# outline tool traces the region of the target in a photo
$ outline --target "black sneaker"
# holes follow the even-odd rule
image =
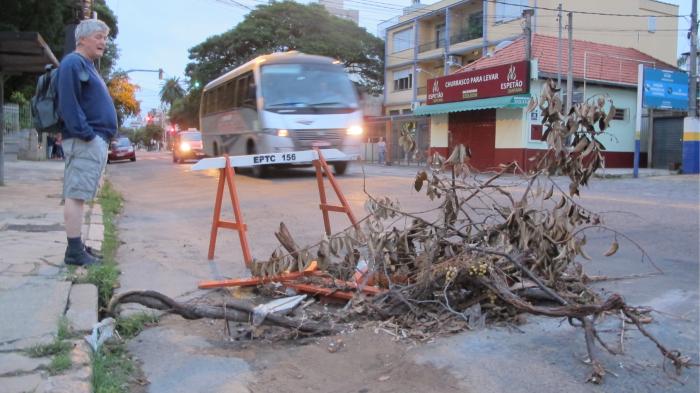
[[[78,251],[66,251],[65,256],[64,262],[66,265],[79,266],[88,266],[97,264],[101,262],[101,260],[89,254],[86,250],[83,249]]]

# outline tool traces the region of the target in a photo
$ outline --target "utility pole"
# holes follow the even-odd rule
[[[566,103],[566,113],[568,113],[572,107],[573,97],[573,12],[568,12],[568,62],[567,85],[566,92],[567,96]]]
[[[525,36],[526,40],[526,52],[525,54],[528,61],[532,59],[532,17],[534,13],[534,9],[523,9],[522,15],[525,19],[525,25],[523,29]]]
[[[558,14],[557,18],[558,22],[558,33],[557,56],[557,88],[560,89],[558,93],[561,99],[561,76],[562,54],[562,5],[563,4],[559,3],[558,8]]]
[[[688,116],[692,118],[698,116],[697,107],[697,53],[698,25],[697,4],[697,0],[692,0],[691,18],[690,41],[690,54],[689,77],[689,112]]]

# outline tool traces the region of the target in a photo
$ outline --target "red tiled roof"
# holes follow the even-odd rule
[[[632,48],[627,48],[579,40],[573,40],[573,74],[576,79],[584,79],[584,64],[586,69],[585,76],[586,80],[594,80],[637,85],[638,63],[641,63],[658,68],[671,69],[677,68]],[[457,71],[461,72],[479,69],[521,61],[525,59],[525,38],[521,37],[504,47],[498,50],[490,57],[481,58]],[[532,52],[532,57],[538,59],[538,66],[541,73],[557,74],[557,38],[533,33]],[[562,51],[561,72],[564,80],[566,77],[568,62],[568,39],[562,39]]]

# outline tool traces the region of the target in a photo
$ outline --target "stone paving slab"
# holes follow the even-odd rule
[[[49,280],[41,278],[31,278],[20,286],[10,290],[0,290],[0,321],[4,321],[0,325],[0,350],[21,349],[21,345],[26,345],[23,339],[37,338],[56,334],[59,320],[63,315],[71,286],[71,282]]]
[[[92,284],[76,284],[71,287],[68,304],[69,306],[66,315],[74,331],[83,333],[91,331],[93,326],[97,323],[98,295],[97,287]]]
[[[96,203],[92,206],[92,210],[91,211],[93,215],[98,215],[102,216],[103,214],[101,206],[97,203]]]
[[[99,224],[103,224],[103,216],[100,214],[91,213],[89,220],[90,224],[90,225]]]
[[[46,232],[0,231],[0,245],[2,245],[2,252],[0,252],[0,272],[8,265],[24,263],[33,264],[40,262],[52,264],[62,264],[66,245],[65,232],[52,231]]]
[[[100,224],[92,224],[90,225],[89,226],[89,231],[87,237],[88,240],[103,241],[104,237],[104,225]]]
[[[50,358],[33,358],[17,353],[0,353],[0,376],[6,376],[30,373],[40,368],[43,368],[48,366],[50,362]]]
[[[0,385],[3,393],[18,393],[35,392],[42,383],[42,379],[40,375],[36,374],[31,374],[29,375],[10,377],[0,377]]]

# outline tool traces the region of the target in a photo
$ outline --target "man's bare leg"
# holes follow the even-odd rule
[[[64,206],[64,221],[68,244],[64,261],[66,264],[84,266],[93,264],[99,262],[99,260],[87,253],[81,239],[81,232],[83,220],[84,200],[66,198]]]
[[[64,218],[66,234],[68,238],[81,238],[81,230],[83,218],[84,200],[70,199],[66,198],[64,206]]]

